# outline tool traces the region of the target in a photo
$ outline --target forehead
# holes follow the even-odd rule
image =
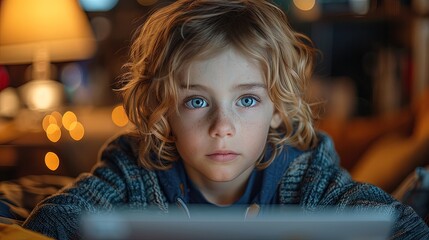
[[[233,47],[229,47],[207,57],[201,58],[197,58],[191,61],[183,73],[180,79],[180,86],[186,86],[196,84],[208,84],[208,85],[216,83],[221,84],[232,84],[261,83],[265,83],[264,79],[264,75],[260,65],[256,60],[243,54]]]

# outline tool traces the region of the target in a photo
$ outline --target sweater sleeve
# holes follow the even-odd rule
[[[351,181],[350,184],[344,185],[338,189],[338,193],[331,192],[327,194],[327,198],[334,200],[332,204],[342,208],[347,207],[362,209],[368,208],[371,209],[376,209],[378,208],[390,211],[394,219],[391,231],[390,239],[429,239],[429,228],[425,223],[410,206],[404,204],[394,199],[388,194],[376,186],[364,183],[359,183]],[[336,199],[333,195],[337,195]]]
[[[24,223],[23,227],[43,234],[56,239],[79,239],[80,218],[82,214],[100,210],[107,211],[111,210],[114,206],[123,205],[129,203],[129,195],[127,191],[129,182],[132,176],[125,176],[133,173],[132,168],[128,167],[127,161],[133,161],[132,154],[129,154],[117,144],[120,139],[106,147],[102,154],[101,160],[93,169],[91,173],[85,173],[79,176],[71,186],[66,187],[59,192],[47,198],[38,204]]]
[[[339,161],[334,149],[333,143],[328,137],[324,136],[319,148],[303,156],[295,163],[303,169],[303,173],[298,180],[299,184],[296,187],[301,194],[299,203],[307,208],[312,209],[323,207],[334,206],[339,209],[353,208],[358,209],[388,209],[393,214],[394,218],[390,239],[429,239],[429,228],[411,207],[401,203],[379,188],[370,184],[355,182],[348,173],[339,166]]]

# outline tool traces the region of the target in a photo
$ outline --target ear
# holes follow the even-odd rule
[[[281,117],[280,116],[277,112],[275,112],[272,117],[270,125],[271,128],[275,129],[279,127],[281,125],[282,121]]]

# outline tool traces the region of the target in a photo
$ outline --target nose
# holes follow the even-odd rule
[[[236,132],[233,114],[223,110],[219,109],[212,114],[212,119],[209,131],[209,135],[214,138],[218,138],[231,137],[235,135],[235,130]]]

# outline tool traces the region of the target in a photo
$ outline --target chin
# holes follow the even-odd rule
[[[215,175],[207,176],[208,178],[209,179],[214,182],[229,182],[235,180],[238,176],[234,174],[217,174]]]

